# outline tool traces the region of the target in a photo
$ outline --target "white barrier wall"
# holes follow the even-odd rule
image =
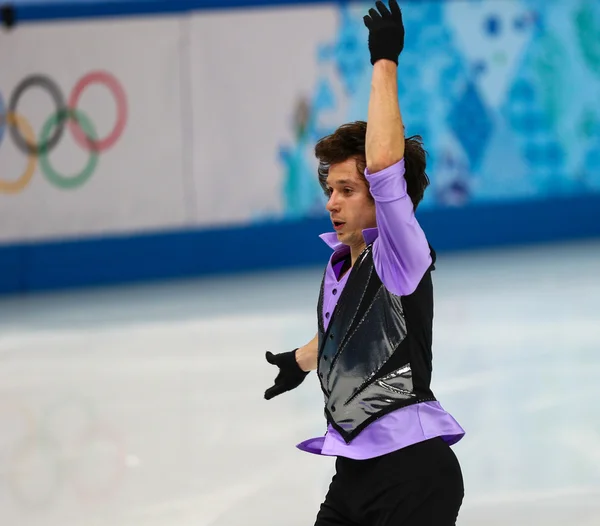
[[[0,150],[0,241],[32,240],[235,223],[284,217],[282,164],[277,151],[281,144],[292,141],[292,109],[302,97],[308,97],[316,83],[318,66],[314,56],[316,46],[335,31],[338,12],[332,7],[300,7],[277,10],[206,14],[146,20],[142,19],[105,20],[25,26],[2,39],[0,61],[8,67],[0,82],[2,105],[11,116],[11,102],[17,90],[16,114],[3,129]],[[77,110],[77,122],[64,114],[58,118],[54,91],[68,110]],[[98,138],[86,144],[84,133]],[[16,142],[12,135],[24,137]],[[40,138],[45,125],[48,132]]]
[[[279,147],[293,141],[293,109],[302,98],[309,98],[318,80],[320,65],[315,59],[315,51],[319,43],[328,39],[335,33],[338,20],[338,10],[330,6],[246,11],[195,15],[191,22],[190,40],[193,129],[193,152],[199,224],[229,224],[264,219],[281,219],[289,213],[284,199],[286,170],[279,154]],[[307,154],[312,155],[313,144],[306,144]],[[312,172],[305,177],[314,184],[315,176]],[[302,199],[300,191],[296,198]]]
[[[186,141],[182,134],[182,88],[181,19],[166,18],[158,20],[116,20],[24,26],[10,34],[0,37],[0,63],[2,67],[0,94],[4,107],[8,109],[16,94],[16,126],[2,127],[0,149],[0,242],[129,232],[144,229],[181,228],[193,220],[185,195],[188,190],[183,170]],[[51,95],[54,91],[66,108],[77,110],[95,131],[98,141],[90,144],[70,119],[56,116],[57,106]],[[14,136],[30,129],[36,138],[28,143],[39,145],[37,149],[16,142]],[[39,141],[45,125],[48,129],[47,140]]]

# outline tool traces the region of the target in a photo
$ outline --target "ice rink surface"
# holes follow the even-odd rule
[[[295,443],[324,432],[322,397],[314,374],[297,390],[266,403],[262,394],[274,379],[275,369],[264,361],[264,351],[283,352],[306,342],[316,333],[315,309],[322,268],[315,268],[170,283],[0,299],[0,525],[6,526],[310,526],[326,491],[335,461],[297,451]],[[463,466],[466,495],[458,526],[600,526],[600,241],[441,255],[434,275],[436,299],[433,389],[443,405],[466,428],[467,436],[454,448]]]

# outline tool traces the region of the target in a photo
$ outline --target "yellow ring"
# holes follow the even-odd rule
[[[27,167],[22,175],[16,181],[7,181],[0,179],[0,193],[15,193],[19,192],[25,188],[32,178],[35,172],[36,164],[36,158],[35,154],[29,154]],[[12,112],[6,114],[5,118],[7,126],[16,126],[29,142],[31,144],[35,143],[36,138],[33,130],[31,126],[23,116]]]

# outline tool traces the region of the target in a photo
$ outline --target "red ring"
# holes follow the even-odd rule
[[[105,85],[112,93],[115,99],[117,106],[117,121],[112,131],[106,138],[95,141],[87,136],[80,126],[76,119],[69,119],[69,125],[74,136],[79,145],[86,149],[101,152],[106,150],[114,145],[121,135],[125,127],[127,119],[127,102],[125,93],[122,87],[116,78],[107,72],[97,71],[88,74],[81,78],[75,86],[69,99],[69,108],[74,110],[84,89],[93,83],[100,83]]]

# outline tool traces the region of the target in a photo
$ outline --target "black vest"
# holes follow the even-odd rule
[[[318,304],[318,341],[319,348],[317,372],[325,398],[325,415],[328,421],[348,443],[374,420],[394,410],[416,403],[436,400],[430,388],[432,365],[433,290],[431,276],[435,261],[435,252],[431,250],[433,262],[414,292],[408,296],[398,296],[388,291],[375,271],[371,245],[368,245],[354,265],[325,332],[322,317],[324,278],[321,287]]]

